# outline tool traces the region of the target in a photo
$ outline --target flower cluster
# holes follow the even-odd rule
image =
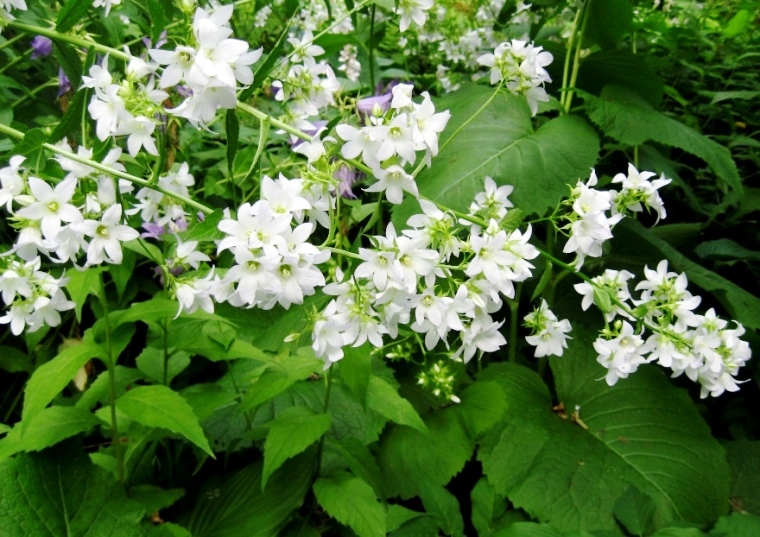
[[[199,307],[207,311],[213,311],[213,302],[228,302],[237,307],[257,307],[268,310],[278,304],[285,308],[303,303],[305,296],[313,295],[316,288],[325,285],[324,275],[316,266],[328,260],[331,252],[320,249],[308,242],[318,217],[313,214],[323,203],[321,199],[316,198],[303,179],[288,179],[282,176],[275,180],[264,176],[261,187],[262,198],[254,204],[245,203],[238,209],[236,218],[224,218],[217,226],[226,236],[217,245],[218,254],[228,249],[234,257],[234,264],[221,276],[211,271],[202,277],[192,272],[171,280],[175,294],[180,303],[179,311],[193,312]],[[173,274],[190,268],[198,269],[200,261],[210,261],[206,255],[195,251],[197,242],[178,243],[174,259],[165,269]]]
[[[540,358],[548,355],[561,356],[567,346],[568,333],[572,330],[569,320],[565,319],[559,321],[555,314],[549,309],[546,301],[542,299],[541,304],[532,312],[525,316],[525,326],[531,329],[531,335],[526,337],[526,341],[531,345],[535,347],[535,357]]]
[[[586,183],[579,181],[572,190],[569,199],[564,202],[571,209],[563,216],[567,222],[561,229],[567,232],[569,237],[563,249],[563,253],[572,253],[576,254],[575,267],[579,270],[587,257],[599,257],[603,254],[602,245],[612,237],[612,229],[624,216],[651,208],[658,214],[658,220],[667,215],[657,190],[672,181],[663,177],[652,182],[647,179],[656,175],[651,172],[640,172],[630,163],[627,175],[617,173],[612,182],[621,184],[621,191],[604,191],[593,188],[599,183],[594,169]]]
[[[414,178],[404,167],[416,163],[418,152],[424,151],[423,161],[429,165],[431,157],[438,155],[438,138],[448,122],[451,114],[447,111],[437,113],[428,93],[423,91],[423,103],[415,104],[412,99],[413,86],[409,84],[397,84],[384,102],[390,102],[387,108],[376,102],[369,114],[365,116],[367,124],[360,129],[346,124],[336,126],[337,135],[346,142],[340,150],[344,158],[351,159],[359,157],[370,167],[377,182],[367,188],[366,192],[383,192],[390,203],[398,204],[402,202],[404,190],[417,198],[418,192]]]
[[[551,81],[549,74],[544,68],[554,60],[552,54],[524,41],[516,40],[509,42],[503,42],[496,47],[493,53],[488,53],[481,56],[477,60],[479,64],[490,68],[490,81],[492,85],[503,82],[508,91],[516,95],[521,95],[526,98],[533,115],[537,114],[538,102],[548,102],[548,96],[544,88],[544,84]]]
[[[504,229],[509,203],[506,196],[511,187],[497,187],[491,178],[486,178],[486,192],[478,195],[469,218],[461,222],[465,227],[458,227],[455,218],[426,200],[419,200],[423,213],[411,217],[407,224],[412,227],[399,236],[390,224],[385,235],[372,237],[372,248],[360,248],[359,255],[361,261],[349,279],[338,273],[335,282],[327,285],[324,292],[335,297],[316,318],[312,335],[313,349],[329,365],[343,357],[342,346],[359,346],[368,340],[374,347],[382,347],[384,334],[396,339],[402,326],[408,326],[411,331],[424,336],[425,347],[431,351],[440,344],[451,351],[452,358],[467,362],[478,352],[494,352],[507,342],[499,330],[503,323],[491,318],[503,305],[502,295],[512,299],[515,295],[514,283],[530,278],[534,267],[529,261],[539,254],[529,242],[530,230]],[[468,220],[481,221],[475,213],[486,204],[494,216],[485,228]],[[464,241],[456,235],[465,230],[470,233]],[[452,345],[450,335],[456,332],[458,341]],[[455,266],[449,265],[454,259],[459,261]]]
[[[169,112],[187,119],[194,125],[205,125],[213,119],[218,108],[231,109],[236,107],[238,83],[244,86],[253,83],[253,73],[250,66],[262,56],[262,48],[251,51],[247,42],[230,38],[232,31],[230,25],[233,9],[232,4],[218,8],[210,13],[199,7],[195,12],[188,44],[178,45],[174,50],[152,49],[148,52],[153,61],[165,67],[159,83],[160,88],[168,88],[183,84],[181,93],[190,95],[177,107]]]
[[[748,343],[739,338],[746,332],[739,322],[734,328],[729,328],[728,322],[718,317],[712,308],[703,315],[693,312],[702,300],[687,290],[687,275],[668,271],[668,261],[662,260],[655,270],[644,268],[645,279],[636,285],[635,291],[641,291],[639,298],[633,298],[628,288],[632,273],[609,270],[590,282],[575,285],[575,289],[584,296],[582,306],[586,309],[594,302],[605,314],[605,320],[613,325],[607,327],[594,344],[599,362],[608,369],[606,380],[610,385],[636,371],[639,364],[656,361],[659,365],[671,369],[675,378],[683,374],[701,385],[701,396],[717,396],[726,391],[735,391],[739,389],[735,378],[739,370],[752,355]],[[652,333],[645,337],[647,329]]]
[[[306,31],[301,39],[293,37],[288,38],[288,42],[292,45],[293,51],[289,57],[290,62],[285,76],[273,82],[272,86],[275,92],[275,99],[287,104],[287,112],[284,118],[286,122],[305,132],[313,130],[313,124],[308,121],[309,117],[316,116],[327,107],[335,104],[335,94],[340,88],[340,84],[333,70],[327,62],[323,60],[317,62],[315,58],[326,53],[323,48],[313,43],[314,38],[311,31]]]

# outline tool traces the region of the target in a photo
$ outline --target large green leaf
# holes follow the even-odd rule
[[[23,427],[19,423],[4,438],[0,439],[0,460],[19,452],[38,451],[53,445],[65,439],[87,431],[100,423],[99,419],[88,410],[75,407],[52,406],[44,409],[37,414]]]
[[[661,103],[664,92],[664,85],[661,79],[649,66],[646,60],[646,55],[636,54],[624,49],[609,49],[595,52],[582,59],[576,86],[580,89],[599,96],[606,85],[615,85],[629,88],[637,93],[653,106],[658,108]]]
[[[620,39],[633,28],[633,9],[630,0],[602,0],[604,1],[591,2],[587,4],[589,9],[585,29],[584,38],[588,39],[606,49],[615,48]]]
[[[484,189],[484,178],[489,175],[500,185],[509,184],[515,187],[511,199],[515,205],[527,214],[535,213],[542,214],[549,207],[553,207],[568,190],[567,185],[587,177],[590,169],[596,162],[599,146],[597,134],[582,118],[564,115],[550,120],[535,131],[525,99],[510,94],[498,96],[448,143],[457,130],[483,106],[493,93],[491,88],[469,85],[437,103],[437,109],[450,109],[452,117],[441,138],[441,152],[433,160],[431,168],[423,170],[416,178],[420,194],[434,201],[456,210],[467,210],[475,195]],[[403,226],[410,215],[419,210],[416,201],[409,199],[394,211],[394,221],[398,227]]]
[[[760,298],[749,293],[734,283],[692,261],[655,234],[652,230],[646,228],[637,222],[627,219],[620,223],[615,229],[614,255],[621,253],[625,255],[629,250],[634,249],[636,254],[641,255],[642,249],[645,245],[652,248],[662,258],[666,258],[670,261],[669,270],[686,273],[690,283],[698,286],[714,295],[728,311],[732,318],[742,323],[746,327],[752,329],[760,329]]]
[[[0,535],[11,537],[89,537],[96,536],[119,537],[139,537],[145,535],[139,524],[145,513],[141,505],[127,497],[123,487],[106,472],[91,463],[88,456],[76,442],[70,442],[38,454],[23,454],[0,463]]]
[[[55,358],[36,369],[29,380],[26,387],[22,418],[25,421],[29,420],[47,406],[66,386],[74,377],[78,370],[82,367],[91,359],[96,357],[103,358],[103,352],[101,347],[92,342],[90,338],[86,336],[82,343],[69,346],[60,352]]]
[[[315,449],[306,452],[285,463],[273,476],[266,492],[262,492],[261,481],[263,463],[259,461],[238,471],[227,477],[207,480],[198,495],[198,499],[193,508],[182,515],[177,522],[188,529],[194,537],[270,537],[277,534],[290,518],[292,513],[301,506],[312,480],[316,453]]]
[[[302,452],[319,439],[330,428],[331,418],[329,414],[316,414],[306,407],[292,407],[281,412],[271,424],[264,448],[264,464],[262,482],[262,488],[266,487],[267,481],[271,474],[276,470],[288,459]]]
[[[760,441],[738,440],[724,444],[734,477],[731,494],[731,502],[737,510],[745,511],[754,515],[760,515]]]
[[[183,436],[208,454],[213,457],[213,453],[196,416],[191,407],[183,397],[166,386],[156,385],[152,386],[141,386],[132,389],[117,399],[116,407],[130,418],[144,425],[166,429]]]
[[[670,118],[659,112],[632,90],[625,87],[611,85],[604,88],[600,97],[584,94],[589,115],[592,121],[601,128],[604,133],[625,144],[638,145],[650,140],[686,151],[704,160],[719,178],[723,180],[733,191],[733,200],[738,200],[743,187],[734,162],[728,149],[676,120]]]
[[[727,510],[729,472],[722,447],[711,436],[709,430],[685,392],[673,386],[655,366],[646,366],[611,388],[602,380],[605,371],[595,361],[590,339],[576,325],[573,342],[564,357],[551,361],[557,384],[557,397],[570,412],[579,407],[580,418],[588,430],[572,420],[564,420],[552,411],[553,401],[547,388],[536,374],[526,368],[509,364],[495,364],[484,371],[480,378],[499,382],[506,391],[509,405],[502,428],[493,428],[484,438],[479,455],[486,475],[498,493],[505,493],[512,502],[542,522],[550,522],[563,531],[617,529],[613,514],[616,503],[632,486],[651,497],[655,505],[654,523],[658,526],[674,519],[708,525]]]
[[[378,461],[384,476],[386,487],[386,494],[390,497],[398,495],[405,499],[419,494],[421,484],[428,482],[439,485],[444,485],[464,467],[474,448],[474,440],[471,435],[466,418],[457,407],[449,407],[426,415],[422,417],[430,433],[424,434],[415,429],[396,425],[388,428],[381,439]]]
[[[360,537],[382,537],[386,535],[386,515],[383,506],[377,501],[373,489],[363,480],[346,473],[336,473],[326,477],[321,477],[314,483],[313,488],[316,499],[326,512],[343,524],[347,525]]]

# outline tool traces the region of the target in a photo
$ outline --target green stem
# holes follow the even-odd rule
[[[376,4],[373,3],[370,9],[370,26],[369,49],[369,59],[370,81],[371,92],[375,93],[375,73],[374,50],[374,31],[376,8]]]
[[[109,386],[109,400],[111,424],[111,435],[116,457],[117,469],[119,480],[123,486],[126,484],[125,477],[124,461],[116,413],[116,379],[115,375],[116,359],[113,354],[113,346],[110,320],[104,280],[102,272],[99,272],[99,284],[100,288],[98,293],[102,308],[106,326],[106,351]]]
[[[574,92],[572,88],[575,88],[579,71],[583,41],[583,37],[589,17],[590,7],[593,0],[586,0],[581,9],[583,11],[581,27],[577,36],[577,40],[573,63],[573,67],[568,89],[565,104],[565,112],[569,113],[571,109]]]
[[[581,7],[576,13],[573,23],[563,69],[562,86],[564,93],[562,94],[560,102],[564,110],[567,112],[568,108],[566,105],[568,84],[569,80],[571,59],[573,56],[573,47],[575,43],[576,35],[580,18],[583,10]]]
[[[510,312],[510,331],[508,343],[508,361],[511,363],[516,363],[517,358],[516,351],[516,346],[518,326],[518,316],[519,302],[522,289],[522,283],[518,283],[515,287],[515,298],[508,301]]]
[[[327,413],[330,397],[332,385],[332,369],[327,369],[325,373],[326,389],[322,413]],[[325,438],[324,434],[320,439],[318,446],[317,460],[315,470],[315,479],[318,479],[321,469],[322,457]]]
[[[91,47],[98,51],[106,53],[112,56],[127,62],[131,60],[131,56],[117,49],[100,44],[94,41],[58,32],[52,29],[33,25],[17,21],[12,21],[6,26],[29,34],[39,34],[54,40],[62,41],[87,48]]]
[[[25,37],[25,35],[23,34],[19,34],[8,40],[0,44],[0,50],[2,50],[12,45],[17,42],[21,39]]]
[[[24,60],[31,55],[31,49],[24,52],[19,56],[10,62],[4,65],[0,70],[0,75],[9,69],[10,69],[20,62]]]
[[[157,184],[153,184],[149,181],[121,171],[111,168],[93,160],[85,158],[62,148],[46,143],[40,146],[47,150],[84,165],[88,166],[112,176],[127,180],[138,185],[150,188],[163,194],[171,197],[187,205],[207,214],[211,214],[214,210],[190,198],[180,195]],[[25,135],[21,132],[6,125],[0,123],[0,133],[5,134],[18,139],[23,139]]]
[[[43,90],[50,87],[54,87],[58,86],[57,80],[51,80],[34,89],[28,94],[21,97],[11,104],[11,108],[14,108],[24,102],[28,99],[34,96]]]
[[[325,246],[322,248],[331,252],[339,254],[343,256],[350,257],[356,259],[362,259],[360,255],[349,251],[333,247]]]

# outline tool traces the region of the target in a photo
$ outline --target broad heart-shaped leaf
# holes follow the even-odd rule
[[[411,427],[427,435],[427,429],[424,423],[410,402],[405,399],[389,384],[385,380],[371,375],[367,392],[367,406],[382,416],[396,423]]]
[[[760,441],[743,440],[724,443],[729,463],[732,469],[734,477],[731,493],[731,502],[738,510],[760,516]]]
[[[524,99],[510,94],[500,95],[447,144],[450,137],[484,105],[493,93],[493,89],[480,86],[468,85],[435,104],[438,110],[450,109],[452,117],[441,138],[441,152],[432,160],[432,167],[421,172],[416,178],[420,194],[449,208],[466,211],[477,193],[484,189],[485,176],[490,176],[500,185],[514,185],[511,201],[527,215],[532,213],[543,214],[548,207],[553,207],[568,191],[567,184],[575,184],[578,179],[588,177],[589,170],[596,162],[599,149],[598,136],[582,118],[564,115],[548,121],[538,129],[534,130],[530,111]],[[420,211],[417,202],[411,198],[394,210],[393,219],[397,229],[403,229],[409,216]]]
[[[212,457],[214,457],[213,453],[199,423],[198,417],[194,413],[191,407],[183,397],[166,386],[158,385],[151,386],[140,386],[132,389],[117,399],[115,407],[130,418],[144,425],[166,429],[183,436]]]
[[[625,87],[611,85],[604,88],[599,98],[583,93],[590,119],[606,134],[623,143],[633,145],[639,145],[648,140],[684,150],[704,160],[712,169],[733,191],[734,199],[739,199],[743,187],[734,162],[728,149],[676,120],[670,118],[659,112],[637,94]]]
[[[387,428],[381,440],[378,461],[385,480],[387,497],[400,496],[405,500],[418,494],[421,484],[427,481],[439,485],[444,485],[461,470],[472,454],[475,443],[467,423],[466,417],[457,407],[453,406],[422,416],[430,434],[424,434],[415,429],[396,425]]]
[[[265,488],[269,477],[276,470],[289,458],[302,452],[321,437],[330,428],[331,418],[329,414],[316,414],[306,407],[291,407],[281,412],[271,424],[264,448],[264,464],[262,482],[262,488]]]
[[[92,537],[96,536],[119,537],[140,537],[145,535],[139,524],[145,513],[141,505],[127,497],[123,488],[111,475],[91,463],[87,455],[76,441],[70,441],[38,454],[21,454],[0,464],[0,535],[12,537]]]
[[[606,0],[589,4],[588,18],[585,27],[585,32],[583,37],[596,43],[605,49],[615,48],[617,44],[633,26],[633,9],[630,0]]]
[[[180,516],[177,522],[189,530],[194,537],[269,537],[278,534],[279,530],[287,523],[294,511],[300,507],[312,481],[316,452],[314,448],[286,462],[272,477],[266,491],[262,493],[261,480],[263,465],[261,460],[228,476],[206,480],[198,495],[195,505]]]
[[[91,340],[88,332],[81,344],[73,345],[66,348],[50,361],[37,368],[27,383],[22,414],[22,419],[25,423],[47,406],[66,386],[74,377],[77,371],[91,359],[97,357],[102,359],[104,355],[102,348]]]
[[[313,485],[313,490],[317,500],[327,513],[340,522],[348,526],[360,537],[382,537],[386,535],[386,516],[384,508],[377,500],[373,489],[363,480],[346,473],[336,473],[328,476],[319,478]]]
[[[613,243],[613,255],[624,254],[630,249],[634,248],[639,259],[645,246],[649,246],[659,255],[660,259],[665,258],[669,259],[669,270],[686,273],[690,284],[694,284],[711,293],[717,298],[735,320],[742,323],[746,328],[755,329],[760,328],[760,298],[749,293],[734,283],[692,261],[658,236],[655,231],[646,228],[637,222],[627,219],[615,227],[615,239]],[[658,262],[654,259],[651,267]],[[696,294],[695,290],[691,291]]]
[[[446,488],[441,485],[434,484],[428,481],[421,485],[420,496],[426,512],[435,518],[438,525],[444,534],[454,537],[464,536],[464,523],[460,505],[455,496],[449,492]]]
[[[102,422],[88,410],[75,407],[52,406],[44,409],[37,414],[23,427],[19,424],[4,437],[0,441],[0,461],[18,452],[38,451],[56,444],[65,439],[87,431]]]
[[[497,492],[505,493],[514,504],[542,522],[550,522],[562,531],[617,529],[613,514],[616,501],[632,486],[652,498],[656,508],[654,522],[657,527],[669,521],[680,520],[700,524],[710,524],[727,509],[729,472],[722,447],[711,437],[710,432],[685,392],[672,386],[660,370],[648,365],[610,388],[603,380],[604,370],[595,362],[590,337],[583,335],[581,327],[575,326],[573,343],[564,356],[551,362],[557,385],[558,398],[569,410],[579,406],[580,417],[589,430],[571,421],[562,419],[552,411],[553,402],[547,388],[536,374],[526,368],[509,364],[496,364],[486,369],[479,377],[501,383],[507,394],[509,405],[503,427],[496,427],[484,437],[479,455],[485,473]]]

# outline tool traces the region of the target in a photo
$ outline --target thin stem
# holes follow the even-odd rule
[[[569,83],[569,87],[565,104],[565,112],[569,113],[571,108],[574,92],[572,88],[575,88],[579,71],[583,40],[583,37],[589,17],[590,7],[593,0],[586,0],[582,8],[583,16],[580,30],[578,36],[573,62],[573,69]]]
[[[17,21],[12,21],[6,26],[30,34],[38,34],[52,39],[66,42],[87,48],[91,47],[98,51],[106,53],[112,56],[127,62],[131,60],[132,56],[121,51],[90,40],[58,32],[52,29],[29,24]]]
[[[117,170],[90,159],[82,157],[76,154],[56,146],[46,143],[41,146],[47,150],[79,163],[83,164],[105,173],[111,176],[124,179],[141,186],[147,187],[173,198],[206,214],[211,214],[213,209],[190,198],[171,191],[157,184],[153,184],[149,181],[135,176],[128,173]],[[6,125],[0,123],[0,133],[5,134],[18,139],[23,139],[25,135],[21,132]]]
[[[10,39],[9,39],[1,44],[0,45],[0,50],[2,50],[12,45],[21,39],[25,37],[27,37],[23,34],[19,34]]]
[[[34,89],[28,94],[24,95],[11,104],[11,108],[14,108],[24,102],[28,99],[34,96],[43,90],[50,87],[54,87],[58,85],[57,80],[51,80]]]
[[[576,13],[573,23],[563,69],[562,87],[565,91],[568,87],[569,80],[571,59],[573,56],[573,47],[575,43],[576,35],[581,15],[583,11],[582,6]],[[567,96],[567,92],[566,91],[562,94],[560,102],[564,110],[567,112],[569,107],[566,106]]]
[[[126,484],[125,477],[124,462],[120,437],[116,413],[116,380],[115,375],[116,359],[113,354],[113,349],[111,327],[104,280],[102,272],[99,272],[99,286],[100,284],[99,296],[102,308],[106,326],[106,348],[107,364],[109,383],[109,400],[111,424],[111,435],[116,457],[117,469],[119,480],[123,486]]]
[[[375,92],[375,77],[374,46],[374,30],[376,9],[376,5],[373,3],[370,9],[370,27],[369,50],[369,59],[370,81],[370,86],[373,93]]]
[[[322,248],[331,252],[339,254],[343,256],[350,257],[356,259],[362,259],[360,255],[349,251],[333,247],[325,246]]]
[[[510,312],[510,329],[508,351],[508,361],[511,363],[516,363],[517,356],[516,353],[516,346],[518,326],[518,313],[521,290],[522,290],[522,283],[518,283],[515,288],[515,298],[508,301]]]
[[[322,413],[327,413],[331,391],[332,385],[332,369],[327,369],[325,373],[326,389]],[[319,442],[315,472],[315,479],[319,477],[321,469],[322,458],[325,435],[322,435]]]

